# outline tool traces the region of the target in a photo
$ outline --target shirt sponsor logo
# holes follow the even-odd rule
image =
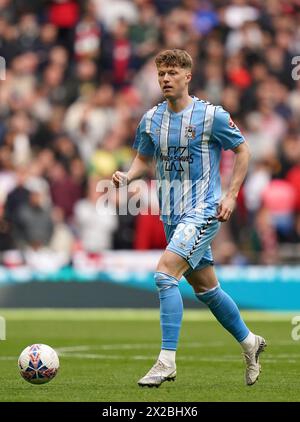
[[[182,164],[184,162],[188,162],[189,164],[193,163],[193,155],[195,154],[187,154],[189,148],[185,147],[168,147],[168,153],[166,154],[161,153],[160,155],[160,159],[164,162],[165,162],[165,170],[168,171],[176,170],[177,171],[184,171],[184,167],[183,169]]]

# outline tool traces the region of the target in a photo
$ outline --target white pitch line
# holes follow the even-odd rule
[[[82,353],[62,352],[59,357],[68,358],[82,359],[105,360],[120,360],[124,359],[124,355],[108,355],[92,353]],[[176,361],[180,361],[203,362],[211,363],[214,362],[224,363],[235,362],[241,362],[240,358],[234,355],[226,355],[221,357],[184,357],[178,356]],[[273,355],[263,358],[263,362],[266,363],[276,364],[283,361],[286,363],[294,364],[299,362],[299,354],[290,354],[292,355],[284,354],[278,355]],[[127,356],[126,359],[129,360],[155,360],[157,356],[141,355],[134,355],[132,356]],[[0,361],[8,361],[17,360],[17,356],[0,356]]]
[[[129,344],[123,343],[121,344],[110,344],[96,345],[98,344],[90,345],[66,346],[55,348],[58,353],[63,352],[77,352],[95,350],[125,350],[148,349],[159,349],[159,343],[133,343]],[[206,348],[217,347],[215,348],[226,347],[226,343],[222,341],[216,341],[207,343],[195,342],[182,342],[179,349],[190,348]],[[299,343],[292,341],[291,342],[285,341],[279,341],[275,342],[268,342],[269,346],[291,345],[295,345],[299,346]],[[285,354],[285,358],[291,356],[291,354]],[[295,356],[300,357],[300,355],[292,354]]]
[[[299,361],[300,357],[300,354],[293,354],[295,353],[287,354],[280,354],[268,353],[268,357],[272,358],[287,359],[291,358],[298,359]]]
[[[116,351],[129,350],[160,349],[158,344],[144,344],[115,344],[93,345],[86,345],[70,346],[55,348],[59,355],[74,355],[74,353],[79,352],[78,356],[83,357],[89,355],[100,356],[96,353],[85,353],[80,354],[80,352],[88,352],[101,350],[106,351]],[[214,342],[203,344],[195,342],[191,343],[184,343],[181,347],[182,351],[185,347],[194,348],[201,348],[220,347],[224,347],[226,343],[220,342]],[[300,353],[271,353],[267,351],[268,358],[273,359],[300,359]],[[179,355],[176,359],[180,359]],[[211,360],[214,358],[208,358]],[[111,359],[115,359],[114,357]],[[147,357],[144,359],[148,359]]]
[[[84,354],[78,353],[62,353],[61,352],[60,357],[70,358],[89,359],[109,360],[119,360],[124,358],[124,356],[120,355],[110,355],[92,354],[88,353]]]
[[[67,358],[91,359],[108,360],[120,360],[124,359],[124,355],[112,355],[92,354],[86,353],[88,354],[74,353],[70,354],[64,353],[60,356]],[[208,358],[194,357],[178,357],[177,360],[182,361],[188,361],[219,362],[227,362],[240,361],[240,359],[233,357],[214,358],[206,357]],[[155,360],[155,356],[149,356],[135,355],[126,357],[126,360]]]
[[[124,359],[124,355],[110,355],[95,353],[89,353],[93,351],[115,351],[129,350],[159,349],[159,344],[148,343],[124,344],[83,345],[66,346],[55,348],[55,349],[61,357],[68,358],[89,359],[112,360]],[[210,362],[231,362],[240,361],[240,359],[234,355],[226,355],[218,357],[191,357],[182,357],[177,355],[177,360],[181,361]],[[283,360],[287,363],[295,363],[299,361],[300,353],[281,353],[277,354],[271,353],[267,353],[266,357],[263,359],[265,363],[276,363]],[[216,341],[207,343],[191,342],[182,343],[181,349],[188,348],[197,348],[226,347],[225,343],[221,341]],[[134,355],[132,356],[128,356],[127,359],[134,360],[151,360],[157,358],[154,356]],[[17,356],[0,356],[0,361],[17,360]],[[298,344],[297,342],[283,341],[271,343],[272,345],[289,344]]]
[[[222,363],[226,363],[233,362],[231,363],[241,362],[241,359],[236,357],[224,357],[216,358],[206,357],[208,358],[202,357],[178,357],[176,361],[180,361],[205,362],[210,363],[215,362]],[[124,359],[124,356],[118,355],[113,355],[107,356],[109,355],[87,354],[81,354],[77,353],[75,354],[63,354],[62,356],[66,358],[92,359],[97,360],[119,360]],[[136,355],[125,358],[128,360],[155,360],[156,356],[146,356]],[[278,364],[278,363],[283,361],[279,359],[271,359],[265,358],[264,363]],[[284,362],[294,364],[298,362],[298,360],[292,359],[288,359]]]
[[[122,344],[106,345],[92,346],[92,349],[109,350],[124,350],[145,349],[159,349],[159,344],[147,344],[143,343],[145,344]],[[206,348],[213,347],[223,347],[225,343],[221,342],[213,342],[211,343],[202,344],[200,343],[184,343],[183,342],[182,347],[199,348],[208,347]]]
[[[18,359],[17,356],[0,356],[0,360],[2,361],[3,359],[3,361],[10,360],[16,360]]]
[[[149,344],[145,343],[140,344],[126,344],[115,344],[93,345],[83,345],[73,346],[59,347],[54,349],[59,353],[70,352],[75,352],[95,350],[124,350],[147,349],[159,349],[159,343],[153,344],[154,343]],[[195,342],[187,343],[183,343],[181,347],[199,348],[222,347],[224,346],[224,342],[220,342],[201,343]]]
[[[299,341],[291,340],[279,340],[274,342],[270,341],[269,344],[272,345],[285,346],[285,345],[289,346],[293,345],[294,346],[298,346],[299,348],[300,344],[300,341],[298,340]]]
[[[92,349],[92,346],[86,345],[84,345],[80,346],[70,346],[54,348],[57,353],[70,352],[83,351],[87,351]]]

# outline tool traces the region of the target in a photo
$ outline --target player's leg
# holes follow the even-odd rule
[[[233,335],[238,342],[242,342],[251,334],[250,331],[242,319],[236,304],[228,294],[220,287],[214,269],[213,265],[209,265],[199,270],[194,270],[190,275],[186,276],[187,281],[191,284],[195,292],[196,297],[202,302],[206,304],[219,322],[225,328]],[[253,333],[250,341],[254,341],[254,337]]]
[[[160,318],[162,337],[162,341],[160,359],[165,363],[171,365],[175,365],[175,352],[177,348],[183,313],[183,304],[181,295],[178,284],[183,274],[189,267],[186,261],[180,256],[172,251],[166,250],[161,257],[158,264],[155,275],[155,281],[159,292],[160,306]]]
[[[141,386],[146,386],[150,387],[154,386],[158,387],[162,382],[166,381],[175,380],[176,374],[176,365],[175,360],[177,347],[181,325],[183,312],[183,304],[181,294],[178,287],[179,280],[183,274],[189,267],[185,259],[172,251],[166,250],[162,255],[158,264],[154,277],[159,294],[160,306],[160,319],[162,335],[162,340],[161,351],[157,361],[147,374],[137,382]]]
[[[248,386],[254,384],[258,377],[260,370],[259,355],[267,345],[263,338],[252,333],[246,325],[241,316],[238,307],[230,296],[221,288],[212,265],[209,265],[209,259],[200,261],[200,269],[192,271],[186,278],[193,288],[196,296],[200,301],[206,304],[219,322],[227,331],[229,331],[240,344],[244,352],[247,366],[246,371],[246,382]]]
[[[216,219],[211,217],[198,226],[190,219],[183,220],[174,228],[171,226],[165,226],[168,243],[167,249],[163,254],[158,264],[155,276],[156,283],[159,291],[160,305],[160,315],[162,335],[162,345],[159,360],[171,368],[176,368],[175,357],[181,324],[183,311],[183,307],[181,295],[178,287],[178,283],[183,274],[185,274],[194,268],[194,255],[196,256],[196,265],[199,260],[197,257],[198,246],[201,241],[205,250],[214,236],[218,229],[219,224]]]
[[[161,257],[156,270],[155,277],[155,281],[159,292],[160,306],[160,317],[162,336],[162,342],[161,351],[157,362],[154,367],[137,383],[142,386],[158,386],[164,381],[176,378],[176,369],[175,358],[183,312],[183,305],[181,296],[178,285],[179,281],[183,274],[187,272],[193,264],[193,260],[189,262],[195,251],[198,247],[200,237],[207,247],[218,227],[218,222],[214,218],[210,218],[198,227],[190,220],[181,222],[176,226],[169,226],[165,225],[166,236],[169,243],[166,250]],[[206,229],[211,226],[214,227],[209,231]]]

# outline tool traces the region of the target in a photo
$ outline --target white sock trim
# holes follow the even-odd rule
[[[245,339],[241,342],[240,341],[241,347],[242,347],[244,351],[249,351],[247,350],[251,349],[255,346],[255,342],[256,336],[250,330],[249,333]]]
[[[197,297],[198,295],[200,296],[210,292],[212,292],[218,288],[220,287],[220,283],[218,283],[217,286],[216,286],[213,288],[201,293],[196,293]]]
[[[158,359],[162,362],[167,366],[176,366],[175,360],[176,358],[176,351],[174,350],[161,349]]]

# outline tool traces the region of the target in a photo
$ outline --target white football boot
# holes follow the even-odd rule
[[[175,381],[176,377],[176,366],[167,366],[159,360],[158,360],[145,376],[138,381],[138,385],[142,387],[146,386],[151,387],[159,387],[163,382],[168,381]]]
[[[246,368],[245,377],[246,385],[253,385],[257,380],[259,376],[261,370],[261,366],[259,362],[259,356],[261,352],[263,352],[267,345],[265,340],[263,337],[256,335],[255,338],[255,345],[248,351],[243,353],[246,363]]]

